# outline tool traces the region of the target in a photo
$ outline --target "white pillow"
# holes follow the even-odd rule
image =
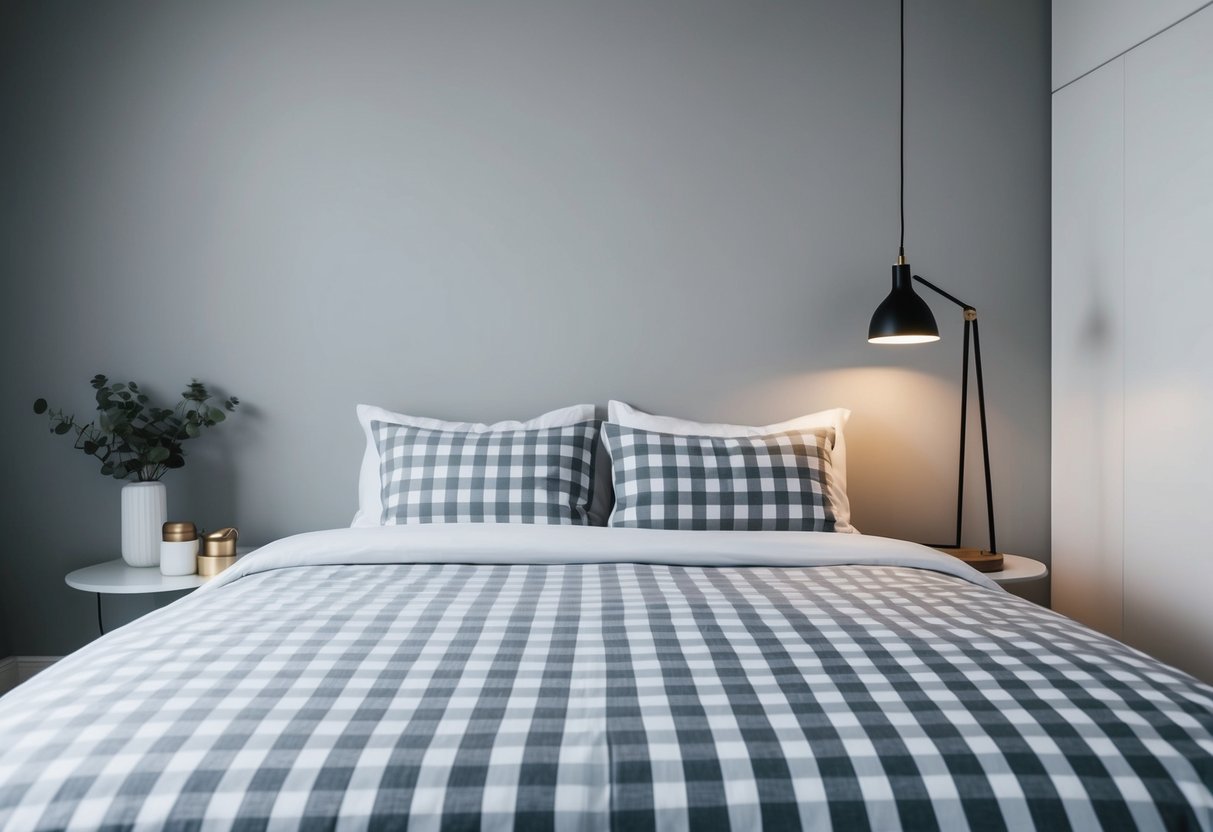
[[[594,404],[576,405],[551,411],[525,422],[505,421],[491,424],[445,421],[396,413],[374,406],[360,404],[355,408],[367,442],[359,477],[359,508],[351,523],[351,527],[379,526],[383,511],[380,476],[380,461],[371,425],[375,421],[424,429],[476,433],[507,430],[527,430],[554,427],[564,427],[593,420],[595,416]]]
[[[683,436],[748,437],[797,430],[809,430],[832,426],[835,431],[835,442],[831,452],[832,474],[831,479],[831,499],[834,505],[836,520],[836,531],[856,533],[856,529],[850,525],[850,511],[847,493],[847,474],[844,429],[851,413],[847,408],[837,408],[806,415],[783,422],[762,426],[748,426],[717,423],[701,423],[672,417],[649,414],[638,410],[623,402],[611,400],[608,405],[608,420],[626,427]]]

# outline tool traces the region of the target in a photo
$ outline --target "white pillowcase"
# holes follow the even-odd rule
[[[367,442],[359,477],[359,508],[351,523],[351,527],[379,527],[383,511],[380,476],[380,459],[371,425],[373,421],[433,430],[475,433],[510,430],[527,430],[574,425],[595,419],[595,409],[593,404],[576,405],[551,411],[525,422],[505,421],[491,424],[445,421],[396,413],[374,406],[358,404],[356,411]]]
[[[837,532],[857,533],[850,521],[844,429],[851,413],[847,408],[837,408],[806,415],[787,421],[764,426],[748,426],[717,423],[701,423],[672,417],[648,414],[620,401],[610,400],[608,406],[608,421],[627,427],[676,435],[723,437],[749,437],[789,431],[835,428],[835,441],[831,453],[830,497],[834,507]]]

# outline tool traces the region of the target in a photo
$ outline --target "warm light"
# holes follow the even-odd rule
[[[894,335],[868,338],[869,343],[878,344],[894,345],[917,344],[934,342],[940,340],[939,335],[928,335],[924,334],[916,335]]]

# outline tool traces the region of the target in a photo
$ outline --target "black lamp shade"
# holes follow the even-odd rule
[[[926,302],[914,291],[910,267],[907,263],[892,266],[892,290],[875,311],[870,321],[868,338],[869,342],[880,344],[905,344],[922,343],[939,340],[939,331],[934,316]]]

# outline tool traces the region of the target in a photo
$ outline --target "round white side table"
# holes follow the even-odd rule
[[[1016,584],[1040,579],[1048,576],[1048,567],[1043,563],[1028,557],[1003,553],[1003,569],[999,571],[982,573],[1000,585]]]
[[[176,577],[163,576],[158,567],[132,567],[119,558],[70,572],[64,579],[70,587],[83,591],[101,594],[143,594],[196,589],[208,580],[196,574]]]
[[[171,577],[163,575],[158,567],[131,567],[121,558],[112,560],[75,570],[65,576],[66,585],[78,590],[95,593],[97,597],[97,615],[99,630],[105,634],[102,615],[102,596],[107,594],[124,595],[149,594],[168,592],[189,591],[199,587],[211,579],[197,574]],[[238,558],[252,551],[254,547],[237,547]]]

